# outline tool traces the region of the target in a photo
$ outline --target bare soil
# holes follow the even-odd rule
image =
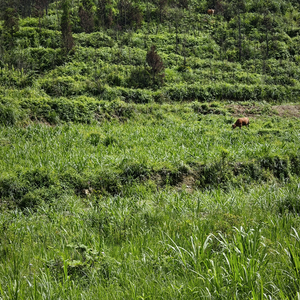
[[[236,104],[232,105],[228,105],[227,108],[231,111],[233,116],[239,117],[243,116],[252,117],[264,115],[277,115],[281,117],[300,117],[300,104],[296,104],[280,105],[273,106],[255,105],[243,105]]]
[[[298,105],[285,105],[273,106],[273,109],[277,111],[279,116],[284,117],[300,117],[300,104],[296,104]]]

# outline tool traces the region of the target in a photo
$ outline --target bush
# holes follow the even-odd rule
[[[143,163],[137,163],[129,162],[131,163],[121,164],[122,171],[123,170],[120,176],[123,177],[123,181],[127,182],[128,181],[136,180],[137,179],[142,180],[149,179],[150,173],[150,169]]]
[[[220,115],[218,114],[225,115],[227,114],[227,110],[223,108],[219,107],[221,105],[215,102],[211,103],[212,104],[207,103],[193,102],[191,105],[192,109],[197,113],[206,115],[207,114],[215,114]]]
[[[44,187],[30,191],[23,196],[17,203],[17,206],[22,209],[29,208],[34,208],[40,205],[44,202],[49,203],[53,202],[55,200],[60,198],[63,192],[60,186],[50,186],[48,187]]]
[[[62,195],[63,191],[59,181],[57,177],[52,173],[44,169],[36,169],[34,170],[26,171],[23,173],[19,172],[18,174],[11,175],[5,175],[0,178],[0,198],[9,202],[10,205],[14,207],[25,208],[32,208],[40,204],[44,201],[46,202],[50,202],[58,198]]]
[[[88,136],[87,140],[91,145],[96,146],[99,144],[102,139],[103,138],[101,134],[97,133],[92,133]]]
[[[18,106],[13,104],[8,103],[2,104],[4,103],[0,103],[0,125],[9,126],[15,125],[20,119],[21,114]]]

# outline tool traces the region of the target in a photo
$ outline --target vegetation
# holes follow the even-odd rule
[[[300,210],[299,187],[300,165],[299,122],[300,110],[300,7],[298,1],[184,0],[177,1],[81,0],[0,0],[0,217],[0,299],[192,299],[201,298],[224,299],[298,299],[300,280]],[[232,130],[231,126],[241,115],[250,117],[250,127]],[[216,9],[214,14],[208,15],[207,9]]]

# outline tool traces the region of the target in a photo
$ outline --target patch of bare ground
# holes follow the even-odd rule
[[[300,117],[300,104],[297,104],[293,105],[285,105],[273,106],[273,108],[276,112],[277,110],[278,115],[282,117]]]
[[[273,106],[269,105],[254,104],[248,105],[233,104],[227,106],[227,109],[231,112],[233,116],[238,117],[244,116],[249,117],[249,116],[254,117],[262,115],[277,115],[281,117],[300,117],[300,104],[295,104],[277,105]]]
[[[192,193],[194,190],[195,179],[193,175],[186,175],[188,176],[184,176],[180,182],[176,185],[176,189],[179,190],[183,190],[183,189],[187,192]]]

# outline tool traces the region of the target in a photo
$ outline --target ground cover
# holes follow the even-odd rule
[[[60,298],[85,299],[99,297],[106,299],[141,298],[162,299],[167,297],[193,299],[203,297],[226,299],[233,297],[246,299],[271,298],[291,299],[297,297],[299,282],[299,216],[299,206],[292,206],[299,201],[299,185],[296,180],[284,186],[275,182],[266,184],[226,190],[196,191],[191,194],[185,191],[176,192],[168,188],[159,191],[136,185],[127,196],[90,197],[84,198],[67,195],[48,205],[42,204],[35,210],[8,210],[1,212],[1,243],[0,294],[5,299],[17,298],[38,299]]]
[[[266,299],[299,299],[300,258],[299,193],[300,157],[299,147],[300,51],[299,43],[300,23],[299,2],[294,0],[246,1],[123,1],[73,1],[70,7],[68,1],[0,1],[0,88],[0,299]],[[250,127],[232,130],[231,126],[237,117],[250,117]],[[216,8],[214,15],[207,15],[207,8]]]
[[[266,116],[256,115],[248,128],[232,130],[231,125],[236,118],[229,115],[200,114],[198,105],[195,110],[182,105],[144,107],[149,113],[136,113],[135,117],[121,122],[117,119],[88,125],[70,123],[53,126],[42,123],[32,123],[26,126],[1,127],[0,141],[1,173],[0,181],[1,215],[1,231],[0,246],[1,260],[0,293],[3,298],[21,298],[44,299],[59,297],[77,299],[100,297],[110,299],[131,298],[188,298],[207,297],[227,299],[232,297],[241,298],[296,298],[299,282],[299,163],[299,120],[275,115]]]

